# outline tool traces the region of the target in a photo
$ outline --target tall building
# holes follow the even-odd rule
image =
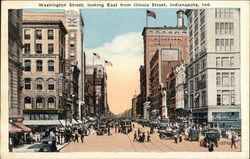
[[[144,59],[146,79],[146,95],[148,104],[150,104],[150,114],[151,118],[161,117],[165,116],[167,119],[166,112],[166,107],[165,98],[166,93],[163,92],[166,87],[166,80],[167,76],[177,64],[183,61],[187,61],[189,56],[188,55],[188,38],[187,29],[184,25],[184,11],[180,10],[177,13],[177,27],[168,26],[170,27],[163,26],[165,27],[150,27],[144,28],[143,34],[144,38]],[[147,104],[144,105],[147,106]]]
[[[83,35],[84,37],[83,30],[84,24],[82,15],[79,10],[67,10],[62,12],[24,12],[24,16],[43,21],[44,20],[60,20],[63,24],[68,32],[65,38],[65,60],[66,69],[65,71],[67,83],[67,87],[66,91],[68,107],[72,107],[75,111],[73,118],[81,120],[85,116],[86,112],[85,113],[84,98],[85,64],[85,54],[83,50]],[[78,77],[72,75],[76,70],[80,71]],[[71,87],[78,87],[78,92],[74,91]],[[75,83],[76,79],[79,83]]]
[[[59,125],[59,119],[65,119],[66,108],[65,107],[65,76],[65,36],[67,33],[67,31],[61,20],[38,20],[31,16],[25,16],[24,14],[23,18],[24,22],[23,23],[23,43],[25,47],[23,54],[23,58],[24,70],[23,75],[24,87],[23,91],[24,109],[23,111],[24,115],[24,125]]]
[[[9,75],[8,73],[9,79],[8,102],[9,104],[9,116],[10,122],[14,122],[18,120],[22,120],[23,119],[23,115],[22,110],[23,109],[22,90],[23,85],[22,84],[22,73],[23,69],[22,62],[22,52],[23,48],[22,39],[22,24],[23,20],[22,15],[22,10],[18,10],[10,9],[8,12],[8,60],[9,64],[8,69]]]
[[[139,69],[140,73],[140,96],[141,94],[140,100],[140,104],[138,106],[138,112],[141,118],[143,118],[144,114],[144,105],[143,105],[146,101],[146,81],[145,68],[142,64]]]
[[[135,94],[132,99],[132,103],[131,116],[134,120],[135,119],[137,118],[137,97]]]
[[[86,117],[86,109],[84,101],[84,97],[85,71],[86,60],[85,53],[83,49],[83,42],[84,32],[83,34],[84,25],[83,18],[81,12],[78,10],[66,10],[65,13],[65,25],[67,29],[68,33],[66,36],[66,59],[69,59],[73,65],[74,65],[78,68],[80,72],[79,71],[78,90],[78,106],[77,106],[79,114],[77,118],[81,120],[84,117]]]
[[[95,91],[94,87],[95,89],[94,82],[94,77],[93,73],[94,67],[90,65],[86,65],[86,73],[85,90],[85,100],[86,112],[86,116],[92,116],[96,113],[94,111],[95,101]]]
[[[187,79],[188,83],[188,93],[189,109],[192,110],[192,115],[193,121],[198,123],[207,122],[213,127],[227,128],[240,127],[240,110],[241,105],[240,82],[240,23],[240,9],[219,8],[221,9],[197,9],[193,10],[187,9],[186,14],[188,19],[189,43],[190,64],[188,67],[188,75]]]

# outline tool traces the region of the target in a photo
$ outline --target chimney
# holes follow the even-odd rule
[[[184,11],[183,10],[179,10],[175,13],[177,13],[177,27],[184,27]]]

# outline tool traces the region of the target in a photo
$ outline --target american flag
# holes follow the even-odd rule
[[[100,59],[100,55],[96,53],[93,53],[94,56],[98,59]]]
[[[113,66],[111,62],[105,60],[105,64],[109,66]]]
[[[153,11],[147,10],[147,16],[150,16],[154,18],[155,20],[156,18],[156,13]]]

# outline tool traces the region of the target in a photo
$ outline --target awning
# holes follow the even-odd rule
[[[12,133],[21,132],[23,130],[11,124],[9,124],[9,132]]]
[[[26,132],[30,132],[31,130],[32,129],[26,126],[21,123],[15,123],[15,125],[16,125],[24,131]]]
[[[25,125],[61,125],[61,124],[59,120],[24,120],[23,123]]]

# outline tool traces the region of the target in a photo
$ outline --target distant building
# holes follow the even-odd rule
[[[67,112],[65,107],[66,103],[65,94],[65,38],[67,31],[61,20],[38,20],[30,16],[24,16],[23,19],[24,20],[23,25],[23,43],[25,47],[23,54],[23,62],[24,68],[23,77],[24,85],[23,92],[24,108],[23,112],[25,121],[24,122],[25,125],[60,125],[59,119],[65,119],[65,112]]]
[[[166,87],[166,80],[167,76],[172,70],[175,66],[183,61],[187,61],[189,56],[188,55],[188,37],[187,28],[183,25],[184,17],[183,18],[184,11],[180,10],[177,13],[178,20],[177,27],[150,27],[144,28],[143,34],[144,36],[145,48],[144,52],[145,56],[144,63],[145,61],[146,85],[146,90],[147,102],[151,102],[149,107],[150,107],[150,118],[156,118],[165,116],[166,112],[165,106],[166,104],[162,102],[165,97],[162,96],[162,92]]]
[[[132,118],[135,119],[137,118],[137,109],[136,111],[137,105],[137,97],[135,94],[132,99],[132,107],[131,111],[132,109],[131,114]]]
[[[143,118],[144,114],[144,105],[143,105],[146,101],[146,80],[145,67],[142,65],[141,65],[139,70],[140,72],[140,93],[141,97],[140,98],[140,102],[138,106],[138,113],[141,118]]]
[[[166,87],[167,93],[166,91],[167,95],[166,93],[167,99],[167,110],[169,119],[174,121],[176,120],[176,111],[175,113],[176,105],[176,76],[174,70],[176,68],[173,68],[171,72],[168,75],[166,81]]]
[[[8,68],[9,84],[8,94],[9,112],[9,116],[10,122],[15,122],[23,119],[23,111],[22,113],[23,108],[22,89],[23,89],[22,78],[23,73],[22,72],[24,68],[23,69],[22,62],[22,52],[23,48],[22,39],[22,21],[23,23],[22,16],[22,10],[10,9],[9,8],[8,15],[8,60],[9,64]]]
[[[86,68],[86,73],[85,90],[85,100],[86,112],[86,116],[92,116],[96,113],[94,111],[95,101],[95,91],[94,87],[95,89],[94,83],[93,66],[89,65],[87,65]]]
[[[189,108],[192,112],[192,118],[195,123],[209,122],[211,127],[228,128],[240,128],[240,109],[241,105],[240,80],[240,10],[231,8],[219,9],[189,9],[185,11],[189,22],[189,45],[190,63],[188,67],[188,74],[187,78],[188,86],[188,94]]]

